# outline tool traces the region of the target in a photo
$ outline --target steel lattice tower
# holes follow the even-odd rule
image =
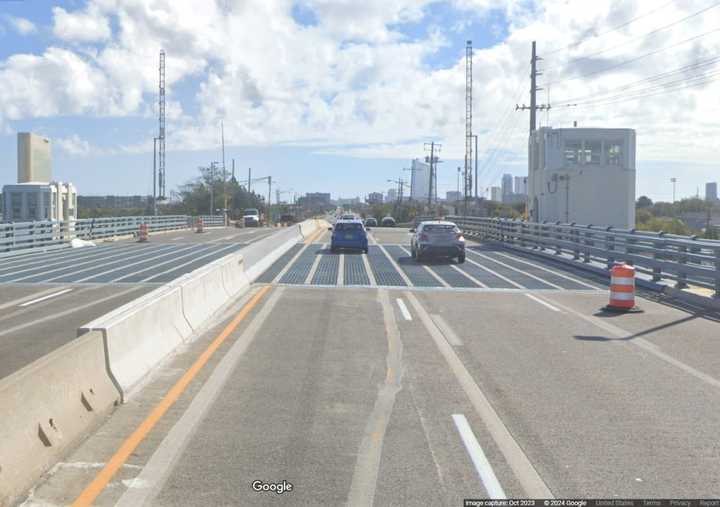
[[[467,208],[467,200],[472,194],[472,162],[473,158],[472,145],[473,138],[472,137],[472,83],[473,79],[472,74],[472,60],[473,56],[472,45],[472,41],[468,39],[466,47],[466,96],[465,100],[466,104],[466,123],[465,152],[464,192],[464,197]]]
[[[159,185],[158,199],[162,200],[166,199],[166,182],[165,159],[165,121],[166,117],[165,108],[165,52],[161,49],[159,57],[159,115],[158,154],[158,187]]]

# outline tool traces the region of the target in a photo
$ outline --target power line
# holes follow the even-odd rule
[[[581,79],[601,74],[640,60],[642,59],[673,48],[683,44],[706,36],[716,32],[720,31],[720,27],[678,42],[669,46],[652,51],[631,59],[623,61],[605,68],[578,76],[554,82],[548,83],[548,85],[553,84]]]
[[[631,82],[616,88],[613,88],[601,94],[603,95],[631,89],[637,85],[658,81],[676,74],[681,74],[691,70],[698,70],[704,67],[713,66],[720,61],[720,57],[714,57],[704,60],[697,60],[694,62],[669,71],[649,76],[639,80]],[[598,94],[589,94],[565,100],[558,103],[556,107],[562,106],[567,104],[590,99]]]
[[[617,26],[599,34],[581,39],[564,47],[557,48],[553,50],[545,52],[546,55],[554,54],[558,52],[576,47],[580,45],[587,40],[598,38],[618,30],[627,26],[638,20],[648,16],[663,9],[669,5],[674,4],[676,0],[671,0],[657,8],[650,11],[625,22]]]
[[[648,94],[643,90],[639,90],[635,95],[627,96],[623,96],[614,100],[607,99],[603,101],[592,103],[583,104],[583,107],[594,107],[611,105],[634,100],[638,100],[657,96],[685,89],[692,88],[720,80],[720,71],[706,76],[700,76],[702,79],[696,81],[686,82],[681,86],[676,86],[657,91],[657,92]]]
[[[707,11],[719,6],[720,2],[716,2],[716,3],[703,9],[671,23],[646,33],[632,38],[620,44],[607,48],[601,50],[588,55],[572,58],[567,63],[590,59],[598,55],[606,53],[627,45],[636,40],[645,38],[682,23]]]

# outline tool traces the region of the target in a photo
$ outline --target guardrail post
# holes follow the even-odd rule
[[[574,244],[573,253],[573,260],[580,260],[580,236],[579,231],[576,227],[576,225],[573,221],[571,224],[570,234],[571,240]]]
[[[625,249],[626,257],[625,261],[629,266],[634,266],[634,262],[631,257],[635,250],[634,250],[633,246],[636,242],[636,239],[634,238],[625,237]],[[630,234],[635,234],[635,228],[630,230]]]
[[[682,289],[688,287],[687,280],[687,272],[683,268],[687,263],[687,246],[683,245],[678,246],[678,253],[676,261],[678,265],[678,273],[675,288]]]
[[[555,255],[561,255],[562,253],[562,248],[561,244],[562,238],[562,229],[560,225],[561,221],[557,221],[555,224],[555,237],[556,241],[555,250]]]
[[[716,247],[715,250],[715,291],[713,297],[716,298],[720,298],[720,247]]]
[[[605,240],[605,246],[607,253],[607,268],[611,269],[615,262],[614,252],[615,250],[615,237],[611,234],[612,227],[607,227],[606,231]]]
[[[657,250],[664,250],[665,246],[665,242],[662,240],[660,241],[654,241],[653,246],[655,250],[653,253],[653,258],[658,264],[653,267],[652,282],[660,282],[662,279],[662,269],[659,264],[663,259],[663,253]],[[657,237],[661,238],[664,236],[664,232],[660,231]]]
[[[591,257],[590,247],[593,246],[593,239],[592,241],[593,234],[591,230],[592,226],[593,225],[589,224],[585,233],[585,242],[584,240],[585,247],[583,263],[590,263]]]

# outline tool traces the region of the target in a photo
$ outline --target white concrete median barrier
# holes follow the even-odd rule
[[[122,312],[117,312],[109,318],[102,317],[82,327],[80,332],[100,331],[105,341],[110,371],[125,399],[134,386],[139,382],[159,363],[192,334],[193,330],[184,313],[181,288],[176,286],[164,286],[152,292],[145,297],[127,304]]]
[[[106,369],[104,345],[101,333],[91,332],[69,343],[0,381],[0,505],[11,505],[23,494],[70,449],[96,427],[120,400],[121,395],[111,380]]]

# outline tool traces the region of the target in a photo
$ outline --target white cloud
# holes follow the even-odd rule
[[[62,151],[69,155],[83,157],[89,155],[91,151],[90,143],[86,140],[81,138],[76,134],[74,134],[69,137],[61,138],[56,138],[52,140],[52,143]]]
[[[54,21],[53,32],[58,38],[68,41],[90,42],[95,41],[103,41],[109,39],[111,35],[111,31],[108,19],[94,3],[90,3],[85,11],[70,13],[61,7],[53,7],[53,14]]]
[[[27,19],[19,17],[11,16],[6,16],[5,18],[8,24],[18,33],[22,35],[28,35],[37,32],[37,28],[34,23]]]
[[[699,0],[659,8],[654,1],[590,2],[503,0],[452,0],[447,4],[459,9],[457,23],[435,28],[427,38],[408,40],[398,30],[398,23],[427,21],[428,0],[305,0],[318,23],[313,26],[299,26],[290,15],[294,0],[232,0],[204,3],[201,10],[195,0],[91,0],[77,11],[54,8],[54,32],[61,42],[39,55],[14,55],[0,65],[0,120],[57,115],[156,115],[157,56],[161,47],[167,50],[168,119],[168,148],[196,149],[216,147],[218,122],[224,118],[227,144],[326,144],[324,150],[356,156],[387,156],[408,159],[422,155],[422,140],[435,139],[443,143],[442,157],[462,159],[464,128],[464,63],[461,50],[445,68],[429,67],[426,62],[452,38],[461,40],[477,38],[461,19],[484,20],[493,9],[503,10],[509,36],[494,47],[474,51],[474,127],[483,157],[494,149],[523,157],[526,149],[527,113],[513,112],[514,102],[527,103],[530,42],[537,39],[542,71],[540,102],[546,102],[548,85],[553,105],[574,97],[600,96],[621,85],[715,55],[720,49],[717,36],[696,39],[609,72],[583,79],[570,79],[709,31],[718,9],[650,37],[636,38],[704,7]],[[576,119],[581,126],[618,126],[638,129],[638,157],[715,160],[717,147],[713,126],[720,83],[714,81],[703,88],[687,89],[645,100],[621,102],[616,105],[552,109],[549,121],[556,126],[568,126]],[[183,103],[172,91],[183,80],[195,80],[199,89],[191,104]],[[596,38],[587,38],[650,11],[636,23]],[[502,155],[486,171],[490,180],[510,155]],[[565,51],[551,52],[583,37],[584,43]],[[148,149],[148,142],[139,136],[137,145],[122,150]],[[589,59],[571,60],[616,46],[621,46]],[[187,110],[198,110],[192,118]]]

